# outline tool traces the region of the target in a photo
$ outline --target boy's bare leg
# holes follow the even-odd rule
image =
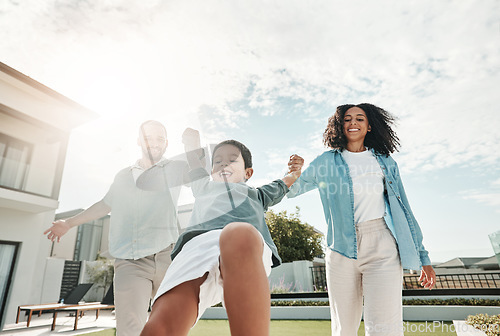
[[[251,224],[235,222],[228,225],[223,229],[220,238],[220,248],[221,252],[220,261],[221,272],[223,280],[225,304],[227,311],[232,336],[253,335],[263,336],[269,335],[270,315],[270,294],[268,281],[262,261],[263,243],[258,231]]]
[[[158,298],[154,304],[148,321],[142,331],[141,336],[161,335],[176,336],[186,336],[195,322],[198,314],[199,294],[201,284],[206,280],[208,274],[205,274],[203,277],[180,284]]]

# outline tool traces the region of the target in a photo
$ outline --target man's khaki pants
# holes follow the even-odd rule
[[[117,336],[139,336],[146,322],[150,301],[155,295],[163,279],[167,269],[171,262],[170,254],[174,245],[172,244],[167,248],[153,255],[136,260],[130,259],[115,259],[114,287],[114,297],[116,309],[116,314]]]
[[[330,302],[332,332],[332,336],[356,336],[358,331],[363,311],[363,298],[364,300],[364,311],[365,335],[403,336],[402,309],[402,269],[396,243],[383,218],[356,224],[358,250],[357,259],[350,259],[328,248],[326,254],[326,265],[328,293]]]

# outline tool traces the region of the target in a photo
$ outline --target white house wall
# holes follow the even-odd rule
[[[56,298],[58,292],[51,284],[54,270],[60,270],[64,262],[51,260],[47,267],[47,257],[50,255],[52,244],[43,234],[53,221],[58,202],[59,189],[64,165],[64,159],[69,132],[75,127],[97,117],[95,113],[0,62],[0,133],[31,143],[33,149],[26,181],[22,191],[0,186],[0,239],[6,241],[19,242],[20,244],[10,289],[7,294],[6,311],[0,322],[0,329],[4,323],[14,323],[18,306],[26,304],[39,304],[46,300]],[[69,240],[74,244],[74,238]]]
[[[310,267],[314,266],[312,261],[295,261],[287,263],[284,263],[277,267],[272,269],[269,278],[270,290],[280,290],[286,292],[292,292],[313,291],[313,284],[312,275]]]
[[[5,323],[14,323],[18,306],[24,304],[36,304],[41,303],[42,293],[43,277],[45,270],[46,258],[50,252],[51,244],[48,239],[41,239],[47,223],[51,221],[54,216],[54,211],[35,214],[10,209],[0,208],[0,217],[1,239],[21,243],[19,251],[10,292],[7,299]]]
[[[65,260],[61,259],[53,258],[47,258],[43,278],[41,298],[40,303],[47,303],[58,302],[60,296],[63,273],[64,273]]]
[[[69,260],[73,260],[77,234],[79,228],[71,228],[62,238],[59,242],[54,242],[53,245],[51,257],[62,259]]]

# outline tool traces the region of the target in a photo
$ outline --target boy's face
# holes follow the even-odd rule
[[[243,158],[239,149],[233,145],[227,144],[218,148],[214,153],[213,159],[212,176],[214,181],[235,183],[244,182],[252,176],[253,172],[252,168],[245,168],[245,164]]]

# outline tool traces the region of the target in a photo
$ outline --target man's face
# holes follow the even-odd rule
[[[233,145],[227,144],[219,147],[215,152],[213,158],[212,176],[214,181],[235,183],[244,182],[252,176],[253,170],[252,168],[245,168],[245,164],[243,158],[239,149]]]
[[[152,123],[144,125],[141,128],[139,139],[139,144],[143,153],[143,156],[150,159],[154,163],[158,162],[162,157],[166,150],[168,143],[164,129],[160,126]]]

